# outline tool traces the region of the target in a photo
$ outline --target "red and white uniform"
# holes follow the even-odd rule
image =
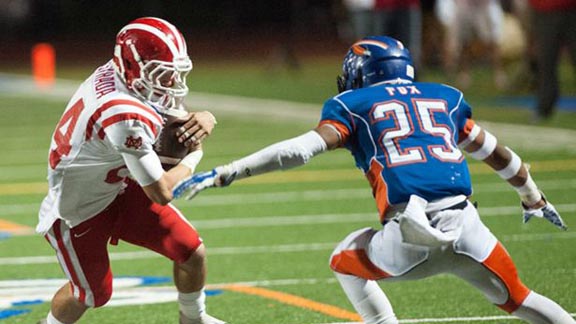
[[[71,228],[103,211],[125,187],[124,178],[129,175],[125,158],[144,159],[144,164],[153,159],[153,145],[162,126],[162,118],[154,109],[129,94],[128,90],[118,79],[110,61],[96,70],[79,88],[72,98],[55,131],[51,143],[48,172],[49,192],[42,204],[37,232],[46,233],[56,219],[63,219]],[[157,180],[162,173],[161,164],[148,163],[151,169],[138,179],[141,185],[147,185]]]
[[[159,253],[177,262],[184,262],[202,242],[197,232],[176,208],[170,204],[163,206],[152,202],[146,195],[141,186],[149,185],[161,178],[163,171],[159,158],[153,150],[153,145],[162,129],[163,119],[152,107],[131,94],[114,70],[112,63],[108,62],[97,69],[79,88],[73,96],[55,130],[50,148],[48,173],[49,191],[40,208],[37,232],[44,234],[56,252],[59,261],[72,285],[73,293],[78,300],[88,306],[96,307],[104,305],[112,294],[112,273],[110,269],[107,244],[123,240]]]

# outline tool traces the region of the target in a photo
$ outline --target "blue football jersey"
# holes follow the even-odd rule
[[[459,133],[463,131],[471,115],[471,109],[459,90],[442,84],[416,82],[404,84],[381,84],[342,93],[326,101],[323,108],[320,124],[332,124],[340,133],[344,145],[353,155],[357,166],[365,173],[372,187],[382,220],[389,205],[408,202],[410,195],[415,194],[430,201],[454,195],[470,195],[472,191],[468,167],[463,153],[457,146]]]

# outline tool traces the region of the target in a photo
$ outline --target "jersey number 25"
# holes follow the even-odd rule
[[[379,142],[386,153],[388,166],[392,167],[400,165],[415,163],[422,163],[426,162],[426,155],[424,154],[423,147],[401,147],[400,142],[408,137],[415,132],[415,125],[410,115],[408,106],[405,102],[394,100],[378,103],[372,110],[372,122],[377,122],[386,119],[392,118],[395,123],[395,127],[386,129],[379,138]],[[442,114],[448,117],[448,111],[446,102],[441,100],[423,99],[413,99],[412,103],[418,123],[417,125],[422,132],[431,136],[443,138],[445,144],[432,145],[428,145],[424,148],[427,149],[432,157],[445,162],[460,162],[463,158],[463,153],[456,147],[452,133],[452,129],[446,124],[437,122],[433,115],[438,114]]]

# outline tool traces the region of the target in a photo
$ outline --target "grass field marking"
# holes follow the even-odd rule
[[[363,222],[377,222],[376,212],[375,212],[357,213],[334,213],[285,216],[281,215],[253,217],[240,217],[202,220],[189,220],[193,225],[200,230],[209,229],[243,228],[250,228],[291,225],[305,225],[328,224]],[[512,215],[516,214],[520,215],[521,211],[519,205],[511,206],[485,207],[480,207],[479,210],[481,217],[488,217]],[[19,205],[13,205],[21,208],[6,208],[16,214],[37,211],[37,206]],[[556,204],[555,206],[558,211],[562,213],[572,213],[576,211],[576,204]],[[326,196],[332,198],[329,192],[324,192]],[[3,212],[4,215],[8,215],[12,212]],[[28,232],[27,235],[36,235],[32,232]],[[348,198],[353,196],[349,194]],[[366,197],[363,193],[362,197]],[[281,200],[273,200],[277,202]],[[197,205],[202,206],[202,204]]]
[[[261,297],[277,301],[281,303],[321,313],[335,318],[351,320],[361,320],[360,316],[357,314],[341,308],[327,304],[322,303],[295,295],[259,287],[240,285],[231,285],[227,286],[224,286],[223,289]]]
[[[284,100],[252,98],[239,96],[193,92],[190,92],[186,99],[186,104],[190,107],[208,107],[216,114],[232,114],[237,117],[252,118],[256,116],[260,119],[264,118],[303,123],[313,125],[317,123],[322,104],[293,102]],[[576,151],[576,142],[572,140],[576,135],[576,131],[569,129],[560,129],[547,127],[480,121],[476,121],[481,125],[497,135],[501,142],[511,146],[534,150],[551,150],[560,149]],[[44,99],[68,100],[76,90],[81,81],[57,79],[54,86],[48,91],[41,91],[35,86],[33,78],[28,75],[0,73],[0,81],[2,85],[0,92],[6,95],[16,96],[37,97]],[[533,143],[545,143],[545,145],[533,145]]]
[[[336,243],[318,243],[296,244],[251,246],[237,247],[213,247],[209,248],[208,255],[212,256],[219,255],[231,255],[261,253],[281,253],[304,252],[330,250],[336,246]],[[23,265],[56,263],[56,257],[52,255],[46,256],[7,257],[0,258],[0,266],[11,265]],[[114,252],[109,254],[111,260],[125,260],[148,259],[159,258],[164,257],[147,249],[142,251],[124,252]]]
[[[407,319],[400,319],[399,323],[436,323],[459,322],[483,322],[487,321],[510,320],[515,320],[520,321],[520,319],[514,316],[506,315],[501,315],[497,316],[486,316],[464,317],[458,317],[436,318]],[[338,322],[336,323],[325,323],[328,324],[364,324],[361,322]],[[574,317],[576,314],[571,312],[570,316]]]
[[[29,183],[8,183],[0,184],[0,195],[14,195],[35,194],[46,194],[48,189],[47,182],[31,182]]]
[[[309,182],[321,182],[342,181],[346,179],[355,180],[365,179],[360,170],[351,168],[349,169],[317,170],[294,170],[282,172],[263,174],[257,177],[247,178],[235,183],[235,185],[244,184],[244,185],[257,184],[280,183]],[[540,172],[572,171],[576,170],[576,159],[567,159],[565,160],[559,160],[537,161],[529,162],[533,174]],[[471,174],[477,175],[496,174],[488,165],[481,163],[470,163],[469,167]]]
[[[338,242],[320,242],[318,243],[286,244],[280,245],[245,246],[239,247],[212,247],[208,249],[208,256],[225,255],[253,254],[258,253],[291,253],[296,252],[327,251],[331,250],[336,246]],[[506,235],[499,237],[502,242],[546,241],[562,239],[571,240],[576,238],[576,232],[550,232],[548,233],[520,234]],[[6,257],[0,257],[0,266],[15,265],[24,265],[47,264],[56,263],[56,257],[52,255],[47,256]],[[109,254],[111,260],[119,261],[124,260],[146,259],[161,258],[162,256],[151,251],[143,250],[145,251],[121,252],[114,252]]]
[[[19,224],[12,222],[6,220],[0,219],[0,234],[3,233],[8,233],[11,235],[30,235],[34,234],[34,230],[30,227]]]
[[[333,277],[331,278],[309,278],[287,279],[260,280],[254,281],[248,281],[228,283],[222,283],[208,284],[207,287],[209,289],[221,289],[228,286],[232,285],[253,286],[265,287],[272,286],[280,286],[303,285],[330,284],[337,283],[337,279]]]
[[[217,229],[247,227],[262,227],[292,225],[304,225],[327,224],[363,222],[377,221],[376,211],[365,213],[340,213],[282,216],[242,217],[238,217],[223,219],[195,220],[191,220],[194,226],[201,230],[204,229]],[[521,214],[521,208],[518,204],[513,206],[487,207],[481,207],[478,213],[483,217],[504,216],[506,215]],[[576,212],[576,204],[558,204],[554,206],[560,212]]]
[[[293,170],[259,175],[258,177],[248,178],[235,182],[234,186],[265,184],[271,184],[309,182],[360,181],[364,181],[364,177],[358,169],[349,169],[311,170]],[[47,182],[27,182],[25,183],[6,183],[0,184],[0,195],[45,194],[48,189]],[[566,160],[536,161],[530,163],[532,173],[566,171],[576,171],[576,159],[568,159]],[[475,163],[469,165],[470,171],[473,175],[477,175],[494,174],[494,171],[484,164]],[[557,187],[559,182],[565,183],[569,186],[576,187],[576,180],[566,180],[547,181],[551,183],[555,182]],[[539,186],[546,181],[538,181]]]

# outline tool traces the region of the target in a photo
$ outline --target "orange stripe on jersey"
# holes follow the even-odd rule
[[[330,264],[331,269],[339,273],[352,275],[369,280],[378,280],[390,277],[392,276],[379,268],[370,261],[364,249],[359,249],[357,250],[344,250],[332,257]]]
[[[380,222],[383,223],[385,219],[385,215],[386,211],[389,206],[387,194],[387,185],[384,180],[382,174],[383,166],[374,159],[372,159],[371,163],[370,168],[366,174],[365,174],[372,188],[373,197],[375,198],[380,217]]]
[[[521,281],[518,276],[516,268],[510,256],[501,243],[499,241],[489,256],[483,263],[483,265],[498,277],[505,284],[509,296],[506,303],[497,306],[507,312],[511,313],[518,309],[530,292],[530,291]]]
[[[330,125],[334,127],[339,133],[340,135],[340,139],[342,144],[346,143],[350,135],[350,131],[345,125],[338,121],[334,120],[324,120],[320,122],[318,126],[326,125]]]
[[[463,129],[459,131],[459,138],[458,142],[460,143],[461,142],[466,138],[467,138],[470,133],[475,125],[475,122],[471,119],[467,119]]]
[[[97,109],[94,113],[90,118],[87,124],[86,131],[86,140],[88,140],[92,137],[94,126],[99,119],[105,111],[113,107],[121,105],[126,105],[138,108],[148,112],[155,118],[157,122],[161,125],[163,124],[162,118],[151,108],[142,104],[132,100],[122,99],[112,100],[105,103]],[[152,129],[155,132],[154,126]]]
[[[147,118],[143,116],[136,113],[123,113],[121,114],[117,114],[104,120],[101,124],[103,125],[98,132],[99,139],[103,139],[105,136],[105,129],[113,124],[124,121],[131,120],[137,120],[142,122],[148,126],[152,131],[155,137],[157,135],[157,131],[152,122]]]

